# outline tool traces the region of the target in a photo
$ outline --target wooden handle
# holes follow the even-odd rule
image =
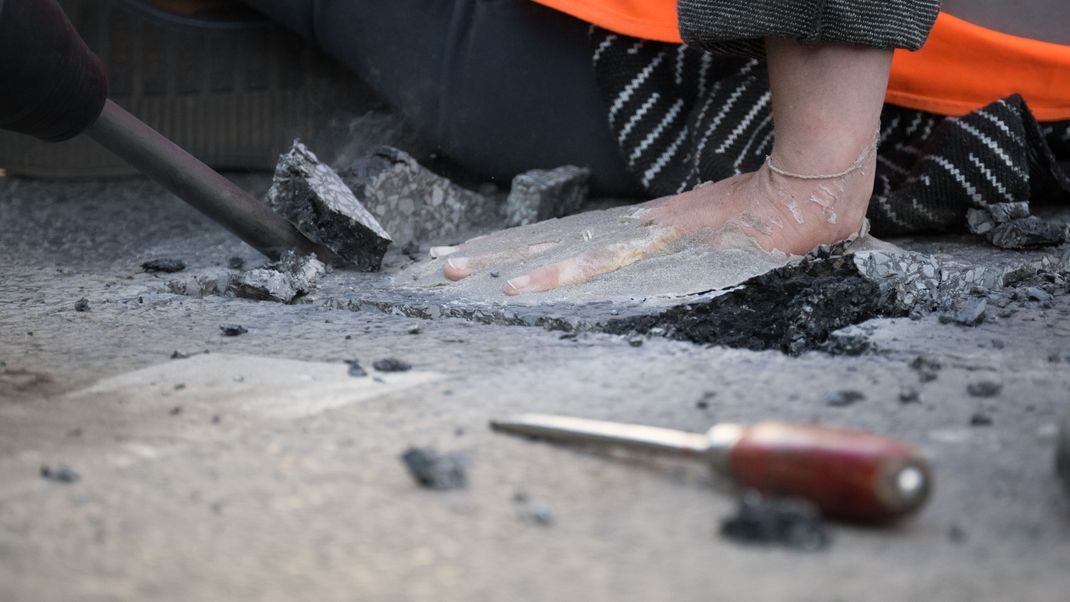
[[[770,422],[748,426],[729,452],[730,475],[739,483],[769,494],[798,496],[812,501],[828,516],[866,522],[886,522],[914,512],[924,504],[931,488],[931,477],[928,463],[914,448],[900,441],[865,432]]]

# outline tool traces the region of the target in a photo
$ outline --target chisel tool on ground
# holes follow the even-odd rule
[[[498,430],[541,438],[580,443],[598,443],[681,455],[707,461],[738,484],[769,494],[797,496],[813,501],[826,516],[871,523],[888,522],[915,512],[925,503],[931,489],[931,472],[927,462],[918,451],[904,442],[866,432],[768,421],[748,426],[736,424],[717,424],[705,433],[693,433],[662,428],[551,415],[525,414],[511,419],[492,421],[491,427]]]

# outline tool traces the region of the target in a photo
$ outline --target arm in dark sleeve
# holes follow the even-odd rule
[[[744,48],[759,48],[763,38],[770,36],[795,38],[805,42],[849,43],[882,48],[900,48],[915,50],[923,45],[939,11],[941,0],[677,0],[681,37],[690,46],[714,51],[724,47],[742,44]]]

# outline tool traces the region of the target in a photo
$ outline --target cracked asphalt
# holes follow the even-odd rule
[[[1070,498],[1054,474],[1056,423],[1070,408],[1070,296],[1012,302],[975,327],[940,323],[938,316],[875,319],[847,329],[870,343],[861,355],[741,350],[662,339],[558,331],[462,318],[416,319],[385,303],[339,303],[336,294],[289,305],[216,296],[194,297],[170,293],[169,279],[224,269],[234,255],[259,264],[256,252],[146,180],[54,183],[0,177],[0,599],[7,600],[625,600],[1064,600],[1070,583]],[[883,529],[831,523],[832,544],[822,553],[742,546],[719,537],[719,523],[736,508],[732,488],[703,467],[672,459],[535,442],[490,432],[487,420],[518,412],[551,412],[700,431],[719,421],[794,420],[868,429],[914,442],[931,456],[936,488],[929,505],[915,518]],[[428,446],[469,456],[469,486],[435,492],[417,487],[398,458],[409,446]],[[960,237],[892,241],[912,250],[993,267],[1043,255],[995,251]],[[333,272],[323,288],[359,301],[365,293],[382,302],[382,276]],[[390,356],[414,365],[410,373],[350,378],[346,359],[366,366]],[[518,493],[553,511],[553,525],[523,520]],[[173,256],[189,266],[177,275],[144,273],[141,262]],[[69,466],[81,476],[73,484],[42,479],[41,466]],[[843,408],[826,403],[838,391],[858,391],[864,398]],[[263,194],[269,178],[242,175],[240,185]],[[241,324],[247,333],[223,337],[223,324]],[[397,270],[410,260],[392,253],[386,264]],[[74,308],[85,297],[89,311]]]

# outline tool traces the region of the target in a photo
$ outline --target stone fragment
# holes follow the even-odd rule
[[[899,401],[904,404],[920,403],[920,392],[914,387],[903,387],[900,391],[898,397]]]
[[[940,315],[939,320],[942,323],[956,323],[965,326],[975,326],[983,322],[987,306],[987,298],[969,298],[962,301],[956,309],[952,312]]]
[[[385,358],[375,361],[373,364],[374,369],[381,372],[404,372],[409,370],[412,368],[411,364],[395,358]]]
[[[1012,202],[1010,203],[995,203],[987,205],[987,211],[997,223],[1005,223],[1013,219],[1025,218],[1030,216],[1029,202]]]
[[[221,295],[226,292],[232,281],[233,274],[230,270],[223,268],[211,268],[197,274],[186,274],[167,282],[167,288],[171,293],[200,298],[212,295]]]
[[[568,165],[549,170],[533,170],[514,176],[504,211],[507,226],[519,226],[578,213],[587,196],[588,190],[589,169]]]
[[[390,147],[380,147],[369,155],[354,162],[340,172],[340,177],[352,192],[379,221],[396,244],[403,245],[447,242],[452,244],[468,236],[499,224],[498,203],[495,199],[461,187],[421,166],[413,157],[398,149]]]
[[[918,373],[919,379],[922,383],[933,381],[937,378],[938,373],[943,366],[936,360],[919,355],[912,360],[910,367]]]
[[[970,426],[989,426],[993,425],[993,420],[991,416],[985,413],[977,412],[972,415],[970,419]]]
[[[967,393],[973,397],[986,398],[998,395],[1002,389],[1001,383],[988,380],[983,380],[967,384]]]
[[[63,483],[74,483],[80,480],[81,477],[79,473],[73,469],[61,464],[55,467],[51,467],[46,465],[40,468],[40,476],[46,480]]]
[[[314,256],[298,255],[292,251],[287,251],[279,261],[265,266],[245,271],[233,277],[229,284],[228,290],[237,297],[261,300],[268,300],[289,303],[313,290],[321,276],[326,273],[326,266]]]
[[[967,226],[970,232],[976,235],[983,235],[988,233],[996,226],[996,222],[990,212],[983,209],[973,208],[967,209]]]
[[[224,325],[220,325],[220,330],[223,336],[232,337],[239,336],[248,332],[246,328],[237,324],[226,324]]]
[[[866,396],[862,392],[854,390],[840,390],[826,395],[824,399],[824,405],[832,407],[845,407],[856,403],[865,400]]]
[[[186,264],[183,260],[170,258],[158,258],[141,263],[142,270],[149,273],[158,273],[156,272],[171,273],[180,272],[186,268]]]
[[[228,259],[227,264],[229,268],[237,270],[244,268],[245,261],[242,257],[238,256],[233,256]]]
[[[817,551],[828,547],[830,540],[818,509],[811,503],[801,499],[764,496],[751,492],[742,498],[736,515],[721,522],[721,534],[727,538],[741,543],[765,545],[780,545],[803,551]]]
[[[362,204],[334,170],[324,164],[302,143],[296,140],[290,150],[279,158],[272,185],[267,194],[267,201],[273,210],[284,217],[309,239],[324,245],[362,271],[378,271],[383,257],[392,239],[375,218]]]
[[[345,360],[345,362],[348,366],[347,374],[351,377],[355,377],[359,378],[368,376],[366,370],[360,365],[359,361],[355,359]]]
[[[467,473],[468,459],[463,453],[455,452],[440,454],[433,448],[421,448],[411,447],[404,452],[401,457],[411,476],[422,486],[427,488],[443,490],[462,488],[467,487]]]
[[[1042,289],[1035,287],[1026,287],[1024,293],[1029,300],[1042,302],[1045,301],[1049,301],[1053,299],[1052,295]]]
[[[1044,221],[1034,216],[1025,218],[1013,219],[997,226],[988,234],[988,238],[995,246],[1006,249],[1021,249],[1035,247],[1052,246],[1061,244],[1066,241],[1065,227],[1060,225]]]
[[[75,301],[74,308],[76,312],[86,312],[90,310],[90,307],[88,299],[83,297]]]

